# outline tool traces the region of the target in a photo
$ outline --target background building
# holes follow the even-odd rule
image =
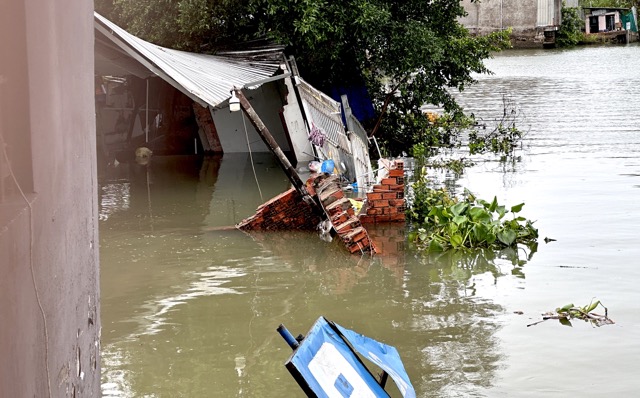
[[[473,3],[469,0],[463,0],[462,3],[467,13],[467,17],[461,18],[460,22],[474,34],[484,35],[495,31],[512,28],[512,42],[515,47],[540,47],[546,44],[552,44],[555,40],[555,35],[561,23],[562,0],[535,0],[531,1],[511,0],[485,0]],[[564,0],[565,7],[578,7],[578,0]]]

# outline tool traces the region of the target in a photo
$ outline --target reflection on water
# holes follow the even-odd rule
[[[220,159],[154,158],[148,168],[123,164],[124,170],[113,170],[115,183],[106,178],[103,184],[101,234],[103,337],[103,396],[277,396],[297,394],[298,387],[282,365],[290,352],[274,329],[280,322],[303,334],[320,315],[397,346],[405,358],[410,373],[427,391],[439,383],[446,389],[454,357],[463,358],[461,378],[456,380],[457,387],[472,390],[478,379],[488,383],[498,355],[490,332],[499,325],[489,318],[501,307],[476,296],[478,288],[468,282],[472,275],[491,274],[490,281],[498,275],[477,257],[464,268],[456,266],[455,260],[431,259],[411,255],[405,247],[405,230],[396,226],[372,226],[368,231],[384,254],[373,257],[348,255],[338,242],[326,243],[310,232],[254,233],[248,234],[229,228],[258,207],[255,180],[245,157],[227,156]],[[262,190],[272,197],[288,188],[286,178],[275,166],[271,157],[263,157],[257,170]],[[121,191],[127,200],[115,200],[110,196],[114,186],[122,187],[122,178],[128,178],[130,188]],[[474,336],[461,345],[460,336]]]
[[[99,214],[99,221],[106,221],[112,213],[121,210],[127,210],[129,207],[130,192],[129,194],[130,183],[126,182],[112,182],[101,185],[100,201],[99,205],[100,209]]]
[[[630,397],[640,386],[633,370],[640,354],[637,282],[640,278],[640,247],[635,243],[640,216],[637,210],[640,167],[640,133],[635,90],[640,84],[638,46],[622,46],[561,51],[515,51],[497,57],[488,64],[497,74],[480,78],[479,85],[466,91],[460,99],[469,110],[489,120],[500,107],[503,94],[510,94],[522,106],[531,126],[520,161],[510,165],[486,161],[467,171],[454,187],[468,187],[481,198],[496,195],[501,203],[526,203],[522,215],[536,221],[541,236],[557,239],[534,250],[423,255],[406,246],[404,228],[376,226],[368,231],[384,254],[373,257],[348,256],[338,242],[324,243],[315,233],[299,232],[246,234],[231,228],[262,204],[248,155],[227,155],[221,158],[152,158],[148,166],[124,163],[102,175],[100,192],[103,394],[110,397],[263,397],[302,396],[302,392],[283,366],[291,351],[274,330],[282,322],[295,334],[306,333],[320,314],[344,326],[397,347],[420,397],[573,396],[601,396],[604,391]],[[606,305],[617,324],[596,329],[577,323],[570,329],[549,323],[527,328],[542,313],[571,302],[586,304],[595,296]],[[270,156],[254,158],[261,192],[270,198],[286,190],[289,182]]]

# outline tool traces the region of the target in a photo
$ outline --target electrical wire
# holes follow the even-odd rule
[[[29,265],[33,287],[35,292],[36,299],[40,312],[43,323],[45,342],[45,362],[47,378],[48,397],[52,396],[49,363],[49,341],[47,321],[36,279],[34,267],[33,252],[34,241],[33,210],[32,204],[28,199],[16,177],[7,153],[5,143],[3,132],[0,129],[0,145],[10,174],[19,192],[29,209]]]
[[[262,202],[264,202],[264,200],[263,196],[257,176],[255,168],[250,145],[247,128],[246,125],[244,112],[241,112],[242,116],[242,119],[244,127],[250,159],[253,172],[256,183],[260,196]]]

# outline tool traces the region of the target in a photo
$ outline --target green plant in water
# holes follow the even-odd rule
[[[550,319],[558,319],[561,324],[567,326],[572,326],[570,321],[573,319],[578,319],[590,322],[596,326],[600,326],[608,324],[614,324],[615,322],[608,317],[608,309],[598,300],[592,300],[590,303],[582,307],[576,306],[572,303],[558,308],[554,311],[552,311],[542,314],[543,320],[527,325],[528,326],[533,326]],[[604,308],[604,315],[592,312],[599,307]]]
[[[495,128],[487,132],[486,125],[482,125],[482,129],[474,128],[469,131],[469,150],[472,155],[477,154],[492,153],[496,155],[500,155],[505,159],[512,156],[515,150],[520,144],[526,133],[520,129],[517,123],[523,120],[522,112],[513,99],[503,95],[503,113],[501,117],[496,120]]]
[[[415,244],[430,251],[442,251],[450,249],[460,249],[489,248],[497,250],[507,247],[514,247],[519,244],[530,245],[536,244],[538,236],[538,230],[533,226],[533,222],[517,215],[522,209],[524,203],[513,206],[509,209],[499,204],[496,197],[490,202],[477,198],[466,189],[461,199],[451,196],[446,190],[429,188],[425,181],[419,182],[414,185],[414,199],[408,214],[409,219],[418,224],[417,230],[411,233],[409,239]],[[508,217],[510,212],[513,217]]]

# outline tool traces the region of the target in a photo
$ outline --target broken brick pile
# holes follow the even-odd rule
[[[367,200],[359,215],[356,215],[350,200],[345,197],[336,177],[321,173],[312,175],[306,182],[306,191],[320,203],[333,228],[350,253],[378,253],[377,247],[362,224],[373,223],[405,222],[404,175],[404,165],[402,160],[395,160],[389,170],[387,178],[382,179],[380,184],[374,186],[372,192],[367,193]],[[240,222],[236,227],[242,230],[266,231],[285,230],[316,230],[322,219],[320,207],[313,207],[304,201],[300,192],[293,188],[261,205],[254,215]]]
[[[373,191],[366,194],[367,200],[361,211],[359,218],[363,224],[372,223],[401,222],[405,222],[405,201],[404,197],[405,193],[404,188],[404,162],[401,160],[394,160],[388,172],[387,178],[383,178],[379,184],[373,186]]]
[[[350,253],[369,253],[376,251],[369,237],[367,232],[356,215],[352,205],[349,199],[345,197],[343,191],[337,182],[337,178],[323,173],[313,175],[307,182],[307,191],[312,195],[317,195],[325,211],[329,218],[334,229]]]
[[[296,189],[292,188],[287,191],[275,197],[261,205],[256,211],[254,215],[240,222],[236,227],[242,230],[257,230],[261,231],[278,230],[315,230],[322,219],[315,214],[311,206],[304,202],[300,194]]]

